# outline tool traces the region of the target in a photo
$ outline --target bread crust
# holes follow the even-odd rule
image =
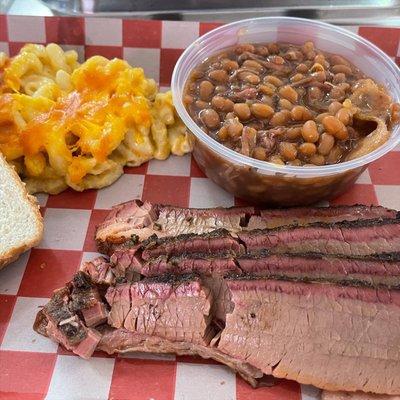
[[[10,263],[14,261],[24,252],[37,245],[41,240],[43,236],[43,218],[40,212],[40,207],[35,197],[29,194],[26,189],[24,181],[23,183],[14,168],[14,167],[8,164],[0,152],[0,168],[8,168],[10,173],[11,178],[16,186],[17,185],[22,192],[25,199],[29,204],[34,216],[34,222],[37,228],[37,233],[31,240],[27,241],[20,246],[16,246],[10,249],[6,252],[0,254],[0,270],[5,266]]]

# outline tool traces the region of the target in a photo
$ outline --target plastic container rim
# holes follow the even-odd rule
[[[266,171],[275,173],[281,175],[293,175],[301,177],[328,175],[340,173],[361,167],[374,161],[387,153],[400,143],[400,124],[397,124],[391,131],[391,135],[386,143],[375,150],[361,157],[352,160],[330,165],[320,166],[281,166],[270,162],[257,160],[234,151],[226,147],[209,136],[193,121],[183,104],[182,99],[182,94],[179,90],[178,85],[179,76],[181,72],[182,65],[195,48],[204,41],[209,39],[217,33],[229,30],[233,27],[246,25],[259,21],[267,23],[270,21],[280,21],[288,23],[295,21],[305,24],[319,26],[330,29],[366,46],[370,48],[377,57],[381,63],[385,63],[387,68],[392,70],[393,73],[400,75],[400,69],[389,56],[371,42],[354,33],[342,28],[324,22],[311,20],[303,18],[289,17],[260,17],[254,18],[246,19],[223,25],[212,30],[201,36],[192,43],[180,56],[174,68],[171,83],[171,87],[174,104],[179,115],[190,131],[202,142],[214,151],[229,160],[241,164],[260,170],[259,172]],[[394,139],[390,143],[390,138]],[[400,93],[396,93],[399,97]]]

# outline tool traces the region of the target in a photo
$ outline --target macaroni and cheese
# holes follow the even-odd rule
[[[123,166],[137,166],[153,158],[163,160],[171,154],[182,155],[191,150],[191,144],[185,127],[176,114],[172,101],[171,93],[158,93],[155,81],[146,77],[142,69],[133,67],[121,59],[109,59],[99,56],[92,57],[79,66],[76,51],[64,51],[56,44],[42,45],[26,44],[16,57],[10,58],[0,53],[0,150],[9,162],[14,165],[31,193],[39,192],[58,193],[69,187],[79,191],[91,188],[99,188],[112,184],[123,172]]]

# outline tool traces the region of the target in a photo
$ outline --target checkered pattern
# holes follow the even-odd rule
[[[111,205],[137,197],[151,201],[193,207],[229,206],[244,203],[218,187],[204,176],[190,155],[183,157],[174,157],[162,162],[154,160],[138,168],[127,168],[124,175],[113,185],[100,191],[88,191],[81,193],[66,191],[56,196],[39,195],[45,222],[45,235],[40,245],[0,272],[0,399],[114,399],[201,400],[208,399],[231,400],[314,400],[318,398],[318,390],[285,381],[272,388],[253,389],[225,367],[212,362],[188,357],[160,356],[139,354],[111,357],[98,352],[91,360],[86,361],[72,355],[47,339],[33,333],[32,324],[39,307],[46,303],[53,290],[68,281],[82,260],[94,258],[96,250],[93,238],[95,227],[104,217]],[[163,86],[168,86],[173,67],[182,50],[200,35],[212,29],[219,24],[189,22],[120,20],[116,19],[0,16],[0,49],[15,54],[25,41],[43,43],[52,41],[77,50],[82,57],[100,53],[108,57],[122,56],[132,63],[141,66]],[[385,206],[400,209],[400,148],[370,166],[351,190],[332,203],[338,204],[351,203],[381,204]],[[361,27],[350,27],[386,51],[399,62],[400,58],[400,29]]]

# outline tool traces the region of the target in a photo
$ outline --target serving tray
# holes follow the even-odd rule
[[[99,352],[86,362],[32,331],[33,321],[40,306],[45,304],[54,289],[63,286],[72,276],[82,261],[93,258],[97,254],[93,239],[95,227],[104,217],[112,205],[135,198],[187,207],[207,207],[240,205],[244,203],[218,187],[203,175],[190,155],[182,157],[171,157],[165,161],[153,160],[138,168],[126,168],[125,173],[115,184],[99,191],[92,190],[81,193],[67,191],[56,196],[38,195],[45,224],[44,238],[39,246],[26,253],[17,261],[0,272],[0,399],[49,400],[73,399],[180,400],[314,400],[319,398],[319,390],[287,381],[282,381],[272,388],[253,389],[229,369],[212,361],[191,357],[162,356],[149,354],[130,354],[119,356],[109,356]],[[199,36],[218,25],[213,23],[132,20],[68,17],[24,17],[0,15],[0,50],[15,54],[25,42],[55,42],[69,49],[76,49],[82,58],[97,54],[109,57],[123,57],[132,64],[143,67],[147,75],[158,80],[162,88],[168,88],[173,67],[182,50]],[[375,204],[400,209],[400,147],[370,166],[350,191],[331,203],[336,204]],[[400,66],[400,28],[352,27],[350,29],[369,39],[389,54]]]

